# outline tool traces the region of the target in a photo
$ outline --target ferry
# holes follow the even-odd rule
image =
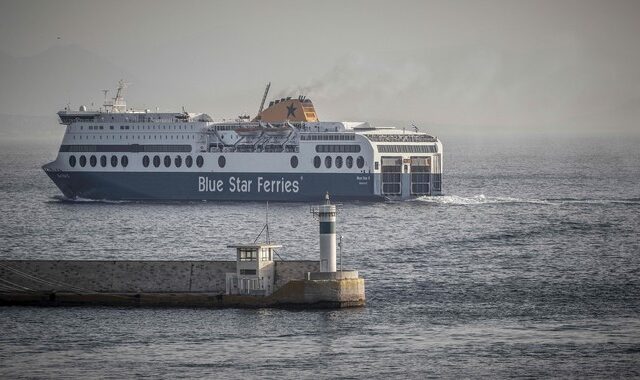
[[[91,110],[84,106],[72,111],[69,106],[57,113],[66,130],[56,160],[44,165],[43,169],[67,199],[157,201],[315,201],[328,192],[336,200],[394,200],[442,194],[443,147],[439,139],[414,128],[373,127],[369,122],[320,121],[312,101],[304,96],[274,99],[265,107],[270,84],[266,88],[256,117],[243,115],[231,120],[214,120],[206,113],[177,112],[128,109],[124,98],[125,82],[120,81],[114,98],[108,98],[106,89],[103,107]]]

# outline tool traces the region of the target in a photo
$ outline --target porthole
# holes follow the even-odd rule
[[[167,155],[167,156],[164,157],[164,166],[168,168],[169,166],[170,168],[171,162],[171,157]]]
[[[114,155],[112,156],[111,157],[111,165],[112,167],[116,167],[118,163],[118,157]]]
[[[357,161],[357,166],[359,169],[363,168],[364,164],[365,164],[364,159],[362,156],[358,156]]]
[[[79,161],[81,167],[85,167],[87,163],[86,157],[83,155],[81,155]]]
[[[314,159],[314,166],[315,168],[319,168],[321,165],[321,158],[319,156],[315,156]]]
[[[157,156],[154,156],[153,160],[153,164],[156,168],[160,166],[160,157],[156,155]]]
[[[143,165],[145,168],[149,166],[150,162],[150,160],[148,156],[146,154],[143,158]]]
[[[200,169],[203,166],[204,160],[202,156],[197,156],[196,160],[196,164]],[[220,159],[218,163],[220,164]]]
[[[332,164],[332,160],[331,156],[326,156],[325,159],[325,164],[326,168],[331,168]]]
[[[121,158],[121,164],[123,167],[127,167],[128,165],[128,157],[125,155],[124,154]]]
[[[102,167],[106,167],[107,165],[107,159],[105,155],[102,155],[100,158],[100,163]]]
[[[343,158],[340,156],[339,156],[335,158],[335,164],[336,168],[341,168],[343,164]]]
[[[92,155],[90,158],[90,163],[91,167],[95,167],[97,164],[97,160],[96,156]]]
[[[188,168],[192,167],[193,163],[193,160],[191,156],[187,156],[185,159],[185,164]]]
[[[219,156],[218,159],[218,165],[220,168],[224,168],[226,164],[226,158],[223,156]],[[202,165],[198,165],[199,167]]]
[[[297,156],[292,156],[290,160],[290,164],[292,168],[297,168],[298,164],[299,164]]]
[[[179,156],[176,156],[174,162],[176,167],[180,168],[182,164],[182,160],[181,156],[177,155]]]
[[[76,157],[72,155],[72,156],[69,157],[69,164],[71,167],[75,167],[76,165]]]

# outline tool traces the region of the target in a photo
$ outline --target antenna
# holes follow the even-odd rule
[[[109,90],[107,89],[103,89],[102,91],[104,94],[104,101],[103,106],[107,107],[105,106],[109,105],[107,104],[108,100],[108,94]]]
[[[259,108],[258,115],[258,117],[263,110],[263,108],[271,85],[270,81],[266,86],[261,103]]]
[[[266,211],[265,224],[262,229],[258,235],[254,240],[254,243],[256,243],[262,234],[266,229],[266,244],[270,244],[269,223],[269,209],[268,200],[266,206]]]
[[[266,234],[267,244],[270,244],[269,225],[269,204],[267,200],[266,207],[265,226],[266,230]]]

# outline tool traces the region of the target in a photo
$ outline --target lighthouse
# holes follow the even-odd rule
[[[325,194],[325,203],[319,206],[314,210],[319,222],[319,235],[320,257],[320,272],[336,272],[336,205],[330,203],[329,193]]]

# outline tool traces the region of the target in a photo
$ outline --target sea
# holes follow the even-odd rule
[[[0,378],[304,378],[640,378],[640,139],[603,134],[596,136],[479,134],[471,136],[440,136],[444,144],[444,196],[392,202],[346,202],[339,206],[337,233],[343,236],[342,267],[357,269],[366,280],[366,308],[335,310],[223,309],[98,307],[0,307]],[[225,246],[254,240],[266,222],[267,204],[215,202],[154,203],[66,200],[39,166],[55,158],[59,140],[42,142],[0,141],[0,259],[102,259],[231,260],[234,254]],[[268,212],[271,239],[285,246],[279,253],[281,259],[316,259],[318,255],[317,225],[307,203],[269,203]]]

